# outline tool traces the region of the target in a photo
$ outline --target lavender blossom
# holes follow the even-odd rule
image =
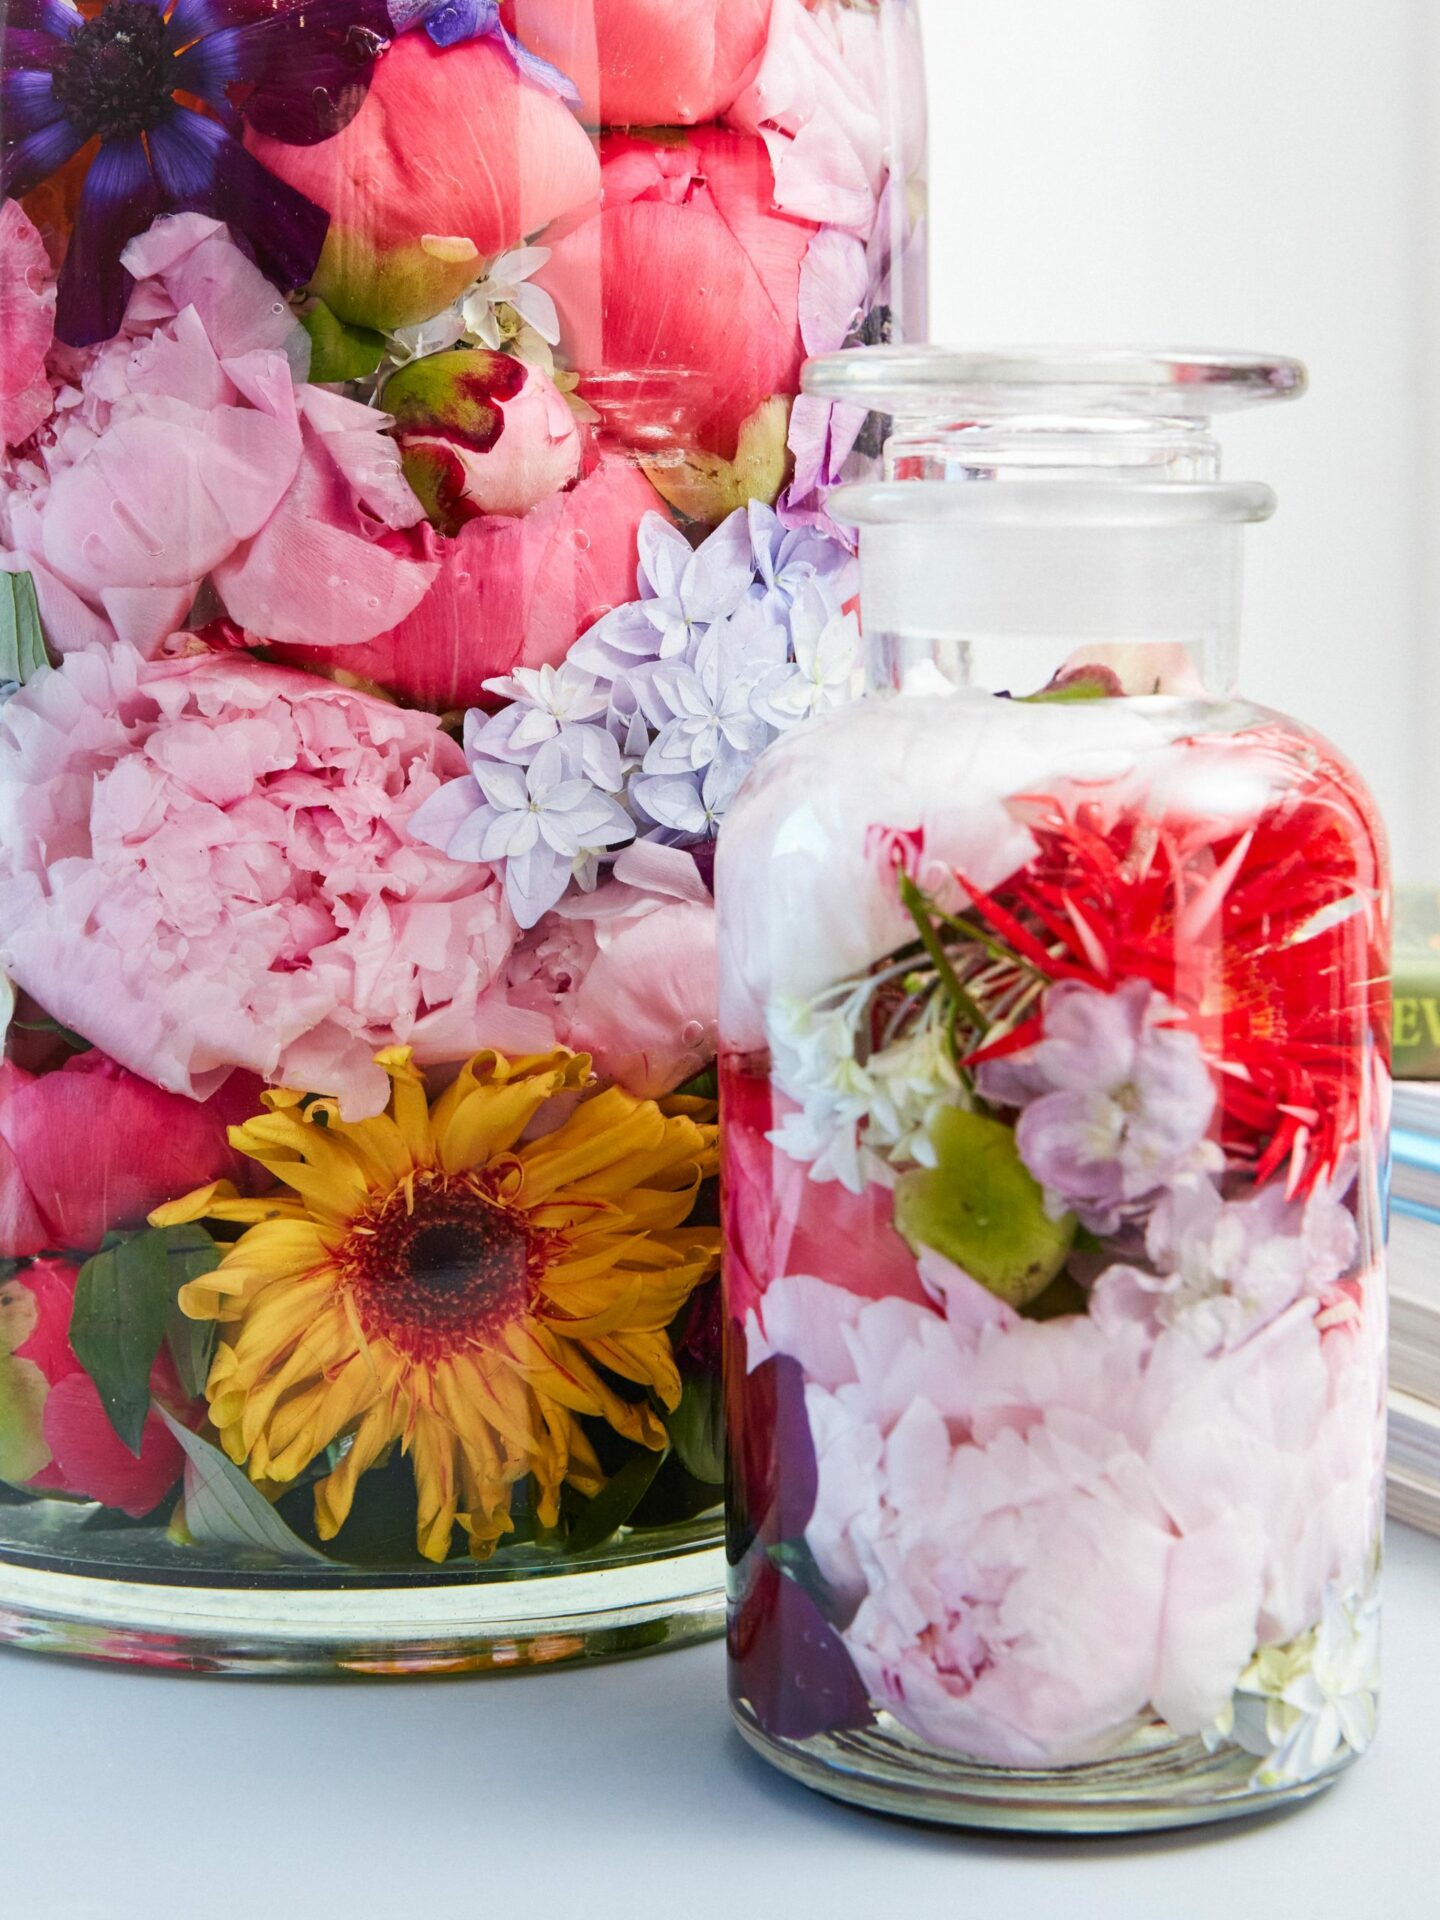
[[[558,735],[544,742],[527,768],[480,753],[477,729],[466,742],[471,772],[444,786],[418,810],[409,825],[414,837],[458,860],[503,864],[507,899],[518,924],[528,931],[561,899],[573,879],[593,887],[601,853],[632,841],[635,827],[623,807],[586,772],[582,745],[573,735]]]
[[[1154,1331],[1178,1327],[1206,1353],[1231,1350],[1304,1297],[1318,1300],[1341,1279],[1355,1261],[1360,1241],[1354,1217],[1334,1193],[1321,1189],[1304,1201],[1288,1201],[1280,1184],[1273,1182],[1245,1201],[1226,1202],[1212,1180],[1184,1180],[1160,1199],[1148,1223],[1144,1252],[1153,1272],[1126,1264],[1109,1267],[1096,1281],[1091,1310],[1102,1326],[1138,1322]]]
[[[789,621],[793,657],[771,668],[758,682],[751,700],[753,711],[779,733],[805,719],[847,705],[860,694],[862,682],[861,632],[855,615],[831,611],[820,580],[807,581],[796,598]]]
[[[1043,1005],[1044,1038],[1024,1052],[981,1065],[977,1090],[992,1105],[1021,1109],[1016,1137],[1024,1163],[1045,1189],[1051,1213],[1074,1211],[1091,1232],[1112,1233],[1123,1218],[1185,1174],[1218,1164],[1218,1149],[1207,1139],[1217,1103],[1211,1074],[1195,1034],[1170,1024],[1175,1010],[1146,980],[1129,980],[1111,994],[1081,982],[1065,981],[1047,990]]]
[[[648,661],[686,657],[711,624],[735,612],[755,587],[755,566],[746,516],[737,510],[697,548],[692,548],[682,533],[660,514],[647,515],[639,535],[638,599],[605,615],[573,648],[570,657],[576,665],[601,677],[613,677]]]

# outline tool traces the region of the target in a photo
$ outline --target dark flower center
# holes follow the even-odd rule
[[[132,136],[155,126],[165,115],[171,103],[171,62],[162,12],[141,0],[109,0],[103,11],[78,29],[54,78],[53,93],[74,124],[106,139]]]
[[[506,1324],[528,1311],[533,1271],[543,1263],[543,1253],[521,1217],[467,1181],[435,1179],[392,1194],[378,1210],[355,1225],[347,1242],[343,1264],[366,1335],[384,1338],[413,1361],[431,1363],[465,1347],[496,1339]]]

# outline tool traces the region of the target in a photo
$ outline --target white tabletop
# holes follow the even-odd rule
[[[379,1920],[481,1915],[486,1920],[772,1920],[967,1920],[1249,1920],[1435,1920],[1440,1914],[1440,1541],[1393,1526],[1388,1569],[1386,1723],[1374,1752],[1327,1796],[1287,1816],[1183,1836],[1087,1842],[992,1839],[922,1829],[848,1811],[787,1782],[750,1755],[727,1725],[718,1646],[617,1666],[502,1680],[266,1683],[150,1675],[11,1654],[0,1655],[0,1911],[10,1920],[172,1920]]]

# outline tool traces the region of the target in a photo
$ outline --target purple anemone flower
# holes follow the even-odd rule
[[[0,193],[19,198],[53,174],[94,138],[100,142],[84,184],[58,287],[56,335],[71,346],[89,346],[112,336],[121,324],[131,283],[119,259],[126,244],[163,212],[199,211],[225,222],[251,249],[266,275],[286,291],[304,285],[314,273],[328,227],[329,214],[264,169],[238,139],[242,118],[270,136],[302,146],[338,133],[363,103],[374,61],[392,36],[384,0],[158,0],[110,0],[88,17],[63,0],[8,0],[3,36],[3,79],[0,83]]]

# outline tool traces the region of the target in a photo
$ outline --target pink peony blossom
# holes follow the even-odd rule
[[[870,233],[888,174],[905,181],[923,165],[925,129],[924,77],[912,21],[894,18],[894,10],[805,5],[803,0],[774,0],[772,19],[762,58],[724,116],[727,124],[764,138],[774,168],[776,205],[788,212],[865,237]]]
[[[164,1091],[94,1051],[73,1057],[59,1070],[34,1077],[7,1061],[0,1064],[0,1257],[24,1256],[50,1249],[94,1251],[109,1230],[142,1227],[149,1213],[163,1201],[223,1177],[251,1191],[256,1164],[229,1148],[226,1127],[252,1115],[260,1088],[253,1076],[235,1073],[204,1104]]]
[[[487,1042],[476,1003],[508,956],[516,932],[489,868],[453,862],[408,839],[405,822],[444,781],[464,772],[464,757],[432,719],[285,669],[204,656],[158,664],[125,650],[75,655],[19,692],[0,718],[0,919],[7,970],[61,1021],[158,1086],[203,1099],[238,1065],[274,1083],[339,1094],[348,1115],[382,1108],[389,1085],[372,1056],[387,1044],[410,1043],[421,1059],[460,1057]]]
[[[591,125],[622,126],[693,125],[716,118],[728,107],[756,65],[765,46],[773,0],[505,0],[506,22],[525,44],[563,71],[581,92],[583,118]]]
[[[547,1017],[559,1044],[593,1055],[597,1070],[640,1098],[654,1098],[671,1091],[702,1070],[714,1058],[716,984],[713,900],[688,853],[642,842],[621,853],[611,878],[593,893],[568,896],[515,950],[506,973],[506,1001]]]
[[[578,636],[606,613],[633,597],[638,533],[644,518],[663,504],[642,472],[619,456],[607,453],[589,475],[570,491],[549,497],[523,517],[495,516],[467,522],[451,540],[424,529],[420,550],[438,569],[429,593],[403,622],[367,644],[347,647],[340,657],[305,648],[286,649],[280,657],[309,666],[337,665],[414,703],[442,712],[494,704],[483,683],[522,667],[561,663]]]
[[[139,1456],[132,1454],[113,1428],[94,1383],[73,1354],[68,1334],[78,1270],[70,1261],[48,1258],[25,1265],[0,1284],[0,1478],[39,1492],[59,1492],[88,1499],[138,1518],[151,1512],[180,1479],[184,1458],[181,1448],[155,1411],[145,1420]],[[168,1354],[162,1350],[150,1375],[152,1388],[179,1411],[185,1400]]]
[[[21,445],[44,424],[53,410],[53,393],[44,364],[53,340],[56,297],[54,272],[40,234],[17,201],[7,199],[0,203],[0,448]]]
[[[62,393],[53,437],[20,476],[8,518],[16,565],[33,561],[48,635],[62,653],[93,643],[96,614],[122,639],[150,655],[183,622],[207,576],[233,619],[263,638],[340,645],[364,642],[406,616],[423,597],[435,568],[410,556],[395,536],[424,517],[403,476],[383,415],[294,377],[307,362],[308,343],[289,310],[217,223],[192,214],[159,221],[122,256],[137,281],[119,337],[80,359],[78,387]]]
[[[760,139],[703,127],[680,144],[616,134],[603,140],[603,211],[549,235],[551,259],[534,277],[556,300],[570,363],[588,378],[581,388],[617,434],[638,444],[681,440],[733,458],[742,425],[766,399],[795,392],[803,353],[799,321],[800,268],[816,226],[775,211],[772,166]]]
[[[291,145],[247,130],[246,143],[265,167],[333,215],[313,288],[341,317],[366,326],[396,328],[432,318],[482,275],[485,262],[595,199],[599,173],[593,146],[570,112],[553,94],[523,77],[504,48],[488,37],[440,49],[423,33],[399,37],[377,64],[363,105],[341,132],[312,146]]]
[[[1223,1711],[1256,1644],[1293,1638],[1319,1619],[1327,1588],[1361,1585],[1379,1519],[1383,1302],[1375,1273],[1356,1283],[1361,1310],[1343,1331],[1326,1331],[1311,1302],[1297,1303],[1227,1355],[1207,1358],[1185,1334],[1076,1316],[1038,1324],[1002,1308],[954,1269],[944,1277],[945,1315],[897,1300],[866,1304],[816,1278],[794,1277],[774,1284],[747,1327],[749,1365],[789,1352],[806,1367],[807,1407],[818,1460],[818,1497],[806,1538],[828,1583],[853,1616],[842,1637],[872,1696],[923,1739],[993,1765],[1053,1767],[1105,1756],[1156,1712],[1179,1734],[1201,1733]]]

